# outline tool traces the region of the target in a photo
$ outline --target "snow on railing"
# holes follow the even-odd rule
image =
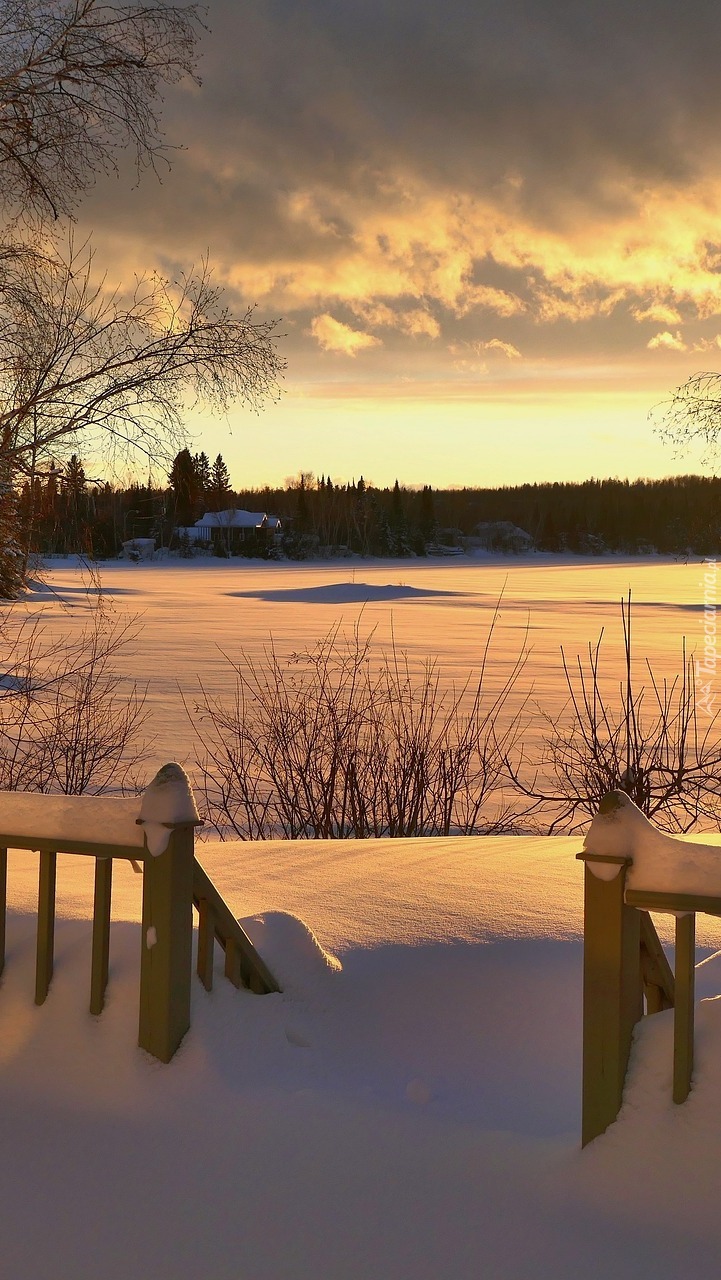
[[[673,1100],[679,1104],[688,1098],[693,1070],[694,1034],[695,920],[697,911],[721,916],[721,847],[688,842],[659,831],[624,792],[613,791],[603,798],[577,857],[585,862],[583,1085],[583,1145],[605,1131],[620,1111],[634,1026],[644,1014],[651,1014],[674,1007]],[[675,976],[671,970],[649,914],[650,910],[675,915]]]
[[[57,852],[95,857],[90,1013],[101,1014],[108,982],[113,862],[117,857],[142,865],[143,876],[139,1030],[138,1045],[165,1063],[171,1059],[189,1026],[192,959],[193,905],[199,912],[198,972],[207,990],[212,984],[213,946],[216,937],[225,951],[225,974],[235,984],[262,993],[279,990],[277,984],[194,854],[194,829],[201,825],[190,784],[182,768],[172,762],[160,770],[139,799],[78,796],[53,796],[16,792],[0,793],[0,974],[4,968],[7,897],[7,849],[27,849],[39,852],[39,876],[35,1003],[45,1003],[53,973]]]

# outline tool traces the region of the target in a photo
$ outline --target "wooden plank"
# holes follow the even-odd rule
[[[685,1101],[690,1091],[694,1057],[694,1008],[695,986],[695,916],[691,914],[676,918],[675,978],[674,1055],[673,1084],[673,1101],[680,1104]]]
[[[721,897],[692,894],[664,893],[628,889],[626,893],[626,901],[628,905],[647,910],[678,912],[699,912],[715,915],[721,915]]]
[[[674,976],[652,920],[646,911],[640,911],[641,957],[641,964],[648,1015],[674,1007]]]
[[[42,1005],[46,999],[53,973],[54,950],[56,868],[56,852],[44,851],[40,853],[38,905],[35,1004]]]
[[[213,907],[207,898],[201,898],[198,904],[199,919],[198,932],[197,961],[197,973],[206,991],[211,991],[213,984],[213,975],[215,928]]]
[[[622,866],[629,867],[633,861],[631,855],[597,854],[586,850],[582,850],[575,855],[576,859],[584,862]]]
[[[9,849],[23,849],[39,852],[61,852],[65,854],[98,857],[114,857],[132,860],[142,861],[151,856],[146,848],[141,845],[135,846],[108,843],[76,841],[65,847],[60,847],[57,838],[44,838],[8,833],[0,833],[0,844]]]
[[[95,878],[92,943],[90,1013],[97,1016],[102,1012],[108,979],[111,916],[112,880],[112,858],[97,858],[95,866]]]
[[[624,902],[626,869],[622,866],[613,880],[603,880],[594,876],[590,866],[585,866],[584,947],[582,1141],[584,1146],[605,1131],[616,1118],[620,1109],[634,1025],[644,1013],[640,960],[640,914]]]
[[[3,971],[5,963],[6,939],[7,882],[7,848],[0,848],[0,975]]]
[[[224,948],[225,952],[224,972],[226,978],[237,988],[243,987],[242,973],[242,958],[240,950],[234,938],[226,939]]]
[[[144,862],[141,955],[141,978],[139,1024],[139,1046],[163,1062],[170,1061],[190,1024],[192,962],[194,833],[192,825],[173,830],[166,851],[158,856],[149,858]]]
[[[193,883],[193,899],[197,908],[201,898],[206,898],[212,905],[214,914],[216,934],[226,948],[229,939],[233,940],[240,953],[241,959],[241,976],[247,969],[248,975],[256,974],[256,990],[263,994],[278,992],[280,988],[267,966],[220,893],[196,857],[194,862]],[[249,980],[242,985],[251,986]]]

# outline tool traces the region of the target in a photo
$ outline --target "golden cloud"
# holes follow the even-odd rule
[[[661,324],[672,325],[682,323],[682,318],[679,312],[674,306],[659,302],[654,302],[643,308],[638,307],[632,308],[632,314],[639,323],[650,321]]]
[[[353,312],[368,325],[372,327],[385,327],[392,328],[414,337],[426,336],[435,339],[440,335],[440,324],[430,312],[423,308],[413,308],[409,310],[395,309],[384,302],[365,302],[353,301],[351,305]]]
[[[299,191],[291,201],[295,219],[306,218],[308,233],[331,226],[333,250],[303,261],[278,256],[261,264],[238,260],[228,273],[230,282],[265,306],[281,310],[351,305],[372,326],[388,326],[413,335],[438,336],[438,322],[430,308],[439,305],[458,318],[484,310],[503,318],[528,317],[538,322],[581,321],[609,315],[626,301],[636,321],[653,320],[670,328],[680,322],[680,306],[700,319],[721,313],[721,279],[708,252],[721,192],[721,182],[709,182],[681,195],[673,191],[637,192],[631,213],[601,227],[590,213],[565,230],[537,226],[521,208],[507,206],[518,194],[505,189],[497,199],[464,197],[431,189],[409,178],[385,186],[382,195],[360,201],[348,191]],[[515,291],[477,278],[477,264],[486,260],[524,280]],[[335,227],[351,228],[340,242]],[[417,306],[407,307],[408,298],[417,299]]]
[[[579,205],[562,225],[541,217],[525,200],[523,184],[505,182],[476,195],[435,186],[417,173],[397,171],[392,178],[380,171],[363,183],[357,174],[343,187],[326,182],[292,187],[278,200],[285,222],[254,247],[234,233],[225,241],[219,278],[244,298],[310,332],[323,350],[353,355],[382,345],[383,329],[422,342],[448,335],[497,334],[496,320],[506,322],[497,341],[525,352],[522,325],[550,326],[560,322],[578,325],[610,318],[626,324],[630,350],[678,352],[708,349],[708,336],[692,325],[721,315],[721,248],[717,248],[717,211],[721,198],[721,179],[712,174],[682,187],[643,187],[630,175],[614,214]],[[108,240],[113,279],[119,263],[128,279],[138,254],[130,236],[116,234]],[[643,331],[634,339],[634,324],[657,326],[650,339]],[[335,318],[339,309],[358,319],[358,327]],[[552,356],[557,339],[548,334],[548,353]]]
[[[323,350],[340,353],[350,356],[355,357],[360,350],[379,345],[380,339],[368,333],[354,329],[326,313],[313,318],[309,331]]]
[[[674,334],[669,331],[662,331],[655,335],[648,341],[647,346],[649,350],[659,349],[677,351],[687,351],[688,347],[678,330]]]
[[[509,359],[521,359],[521,353],[514,345],[495,338],[481,344],[482,348],[488,351],[496,351],[504,355]]]

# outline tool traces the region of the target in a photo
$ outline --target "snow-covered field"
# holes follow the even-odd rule
[[[92,867],[82,858],[60,858],[56,972],[46,1005],[33,1007],[35,855],[10,854],[8,958],[0,989],[0,1192],[2,1277],[131,1280],[539,1280],[683,1278],[717,1273],[721,1236],[717,1204],[721,1153],[721,1001],[707,1000],[698,1016],[696,1077],[690,1100],[680,1109],[671,1103],[671,1017],[650,1018],[637,1039],[624,1108],[616,1125],[582,1153],[579,1147],[582,887],[577,839],[490,838],[450,840],[200,845],[201,859],[277,973],[284,993],[262,997],[235,991],[218,972],[212,994],[194,983],[192,1027],[173,1063],[163,1067],[137,1049],[140,881],[128,864],[117,868],[108,1006],[98,1020],[87,1014]],[[103,586],[116,604],[144,615],[133,669],[149,683],[159,759],[181,758],[187,737],[176,683],[225,678],[216,645],[260,653],[270,630],[278,648],[290,650],[317,638],[341,615],[351,626],[364,599],[364,621],[388,628],[391,611],[398,644],[461,669],[478,654],[495,599],[506,581],[499,640],[510,648],[522,637],[530,609],[533,678],[551,710],[561,695],[554,655],[560,640],[574,651],[615,619],[616,601],[630,586],[638,603],[638,640],[661,663],[679,648],[681,635],[701,640],[701,566],[617,561],[586,564],[536,557],[532,560],[309,566],[112,566],[103,570]],[[31,603],[59,633],[77,626],[87,606],[75,571],[55,567]],[[699,920],[699,961],[721,946],[721,922]],[[721,957],[697,970],[700,997],[721,991]]]
[[[559,652],[561,642],[572,659],[605,630],[603,646],[609,672],[617,672],[622,646],[619,600],[633,590],[635,653],[652,658],[661,671],[678,669],[684,635],[690,649],[703,650],[704,565],[653,559],[591,559],[536,554],[524,557],[462,557],[442,560],[342,561],[322,565],[206,560],[159,563],[107,563],[100,571],[105,602],[116,611],[138,616],[142,629],[127,670],[148,686],[156,763],[173,758],[189,764],[192,738],[179,690],[191,699],[199,677],[211,689],[221,691],[229,683],[228,661],[222,656],[260,658],[271,641],[281,655],[310,647],[338,622],[350,633],[357,622],[363,635],[375,628],[377,646],[389,648],[392,632],[398,647],[419,661],[436,657],[445,682],[461,684],[478,668],[498,599],[502,601],[491,649],[491,684],[498,688],[525,644],[531,652],[517,691],[517,703],[532,689],[532,705],[554,714],[565,697]],[[41,583],[23,606],[43,618],[51,634],[74,634],[88,618],[87,578],[60,560],[49,561]]]

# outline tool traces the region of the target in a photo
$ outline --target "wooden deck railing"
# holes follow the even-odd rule
[[[634,1027],[641,1017],[674,1008],[673,1073],[673,1102],[684,1103],[691,1088],[694,1059],[695,919],[697,911],[721,917],[721,898],[705,895],[647,891],[630,887],[628,881],[634,855],[597,854],[588,849],[576,856],[585,862],[584,917],[584,970],[582,1138],[583,1146],[604,1132],[617,1117],[621,1107]],[[671,969],[650,916],[650,910],[675,914],[675,974]]]
[[[192,967],[193,906],[199,911],[197,972],[208,991],[212,985],[213,945],[216,937],[225,952],[225,974],[236,987],[244,986],[259,994],[279,991],[278,984],[194,854],[194,834],[199,822],[162,823],[169,833],[167,848],[155,856],[149,849],[138,813],[139,801],[102,799],[96,808],[101,823],[109,826],[103,840],[77,838],[76,832],[97,826],[92,797],[63,797],[64,834],[52,835],[52,820],[28,820],[28,795],[14,792],[0,795],[0,975],[5,963],[8,849],[28,849],[39,853],[38,910],[35,988],[35,1003],[41,1006],[47,998],[53,976],[57,853],[94,857],[95,869],[89,1007],[93,1015],[102,1013],[109,974],[113,863],[118,858],[142,864],[143,881],[138,1045],[161,1061],[169,1062],[189,1027]]]

